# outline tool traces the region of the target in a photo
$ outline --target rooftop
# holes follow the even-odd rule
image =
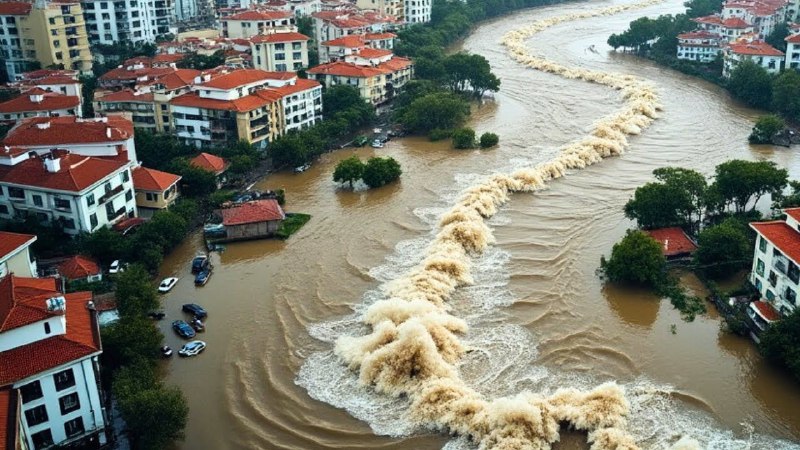
[[[691,254],[698,248],[687,236],[680,227],[672,227],[646,231],[650,236],[661,244],[663,254],[668,257]]]
[[[93,260],[87,257],[80,255],[75,255],[58,265],[58,271],[60,275],[69,280],[81,279],[84,278],[101,273],[101,270],[98,264]]]
[[[8,1],[10,2],[0,2],[0,15],[28,15],[32,8],[32,3],[26,2]]]
[[[140,166],[132,171],[133,184],[135,189],[139,190],[163,192],[179,181],[182,177],[169,173],[147,168]]]
[[[785,40],[788,43],[800,43],[800,33],[796,33],[786,37]]]
[[[127,88],[120,91],[109,92],[95,99],[95,101],[102,102],[141,102],[146,103],[153,102],[154,98],[154,94],[150,93],[140,93]]]
[[[193,166],[217,173],[223,172],[227,167],[228,163],[223,158],[204,152],[189,160],[189,164]]]
[[[365,67],[340,61],[328,63],[313,67],[307,71],[310,74],[332,75],[339,76],[363,78],[367,78],[380,75],[385,73],[385,71],[374,67]]]
[[[285,217],[284,213],[277,201],[273,199],[268,199],[264,200],[257,200],[244,203],[230,208],[222,209],[223,225],[230,226],[261,222],[279,220],[283,220]]]
[[[751,228],[764,237],[776,247],[785,255],[796,263],[800,265],[800,233],[791,227],[784,221],[772,221],[768,222],[758,222],[750,223]]]
[[[169,103],[173,105],[214,110],[226,110],[240,112],[247,112],[262,107],[280,100],[280,97],[276,96],[263,89],[254,93],[235,100],[224,100],[200,97],[197,92],[184,94],[174,98]]]
[[[721,39],[719,35],[709,32],[705,30],[700,30],[691,32],[679,34],[677,37],[679,39],[712,39],[717,40]]]
[[[121,115],[111,115],[107,117],[96,119],[83,119],[72,116],[50,117],[39,117],[20,120],[8,133],[3,141],[3,145],[14,146],[48,146],[57,147],[70,144],[112,142],[125,141],[133,137],[134,132],[132,122]]]
[[[80,105],[80,98],[76,96],[70,96],[57,92],[49,92],[39,88],[33,88],[12,99],[0,104],[0,113],[17,113],[37,111],[54,111],[63,110],[76,107]]]
[[[62,295],[57,291],[56,279],[52,278],[27,278],[17,277],[12,274],[0,279],[0,333],[46,319],[56,313],[47,310],[46,299]]]
[[[211,80],[201,84],[202,88],[212,88],[224,90],[228,90],[254,83],[261,81],[273,80],[277,79],[282,80],[290,79],[297,76],[292,72],[271,72],[258,69],[240,69],[212,78]]]
[[[330,46],[352,48],[364,47],[366,43],[363,35],[347,35],[335,39],[323,42],[322,45],[326,46]]]
[[[0,260],[4,259],[22,248],[30,245],[37,240],[37,236],[33,235],[7,232],[3,231],[0,231]]]
[[[800,207],[796,207],[794,208],[787,208],[783,210],[784,213],[796,220],[800,222]]]
[[[0,174],[0,181],[21,186],[29,186],[69,192],[80,192],[109,176],[116,173],[127,165],[126,161],[115,159],[83,156],[62,151],[58,153],[60,168],[57,172],[49,172],[45,167],[43,158],[37,157],[28,159],[10,167]]]
[[[311,39],[303,34],[295,32],[286,32],[284,33],[273,33],[265,35],[258,35],[251,38],[250,41],[254,43],[276,43],[298,41],[307,41]]]
[[[292,13],[281,11],[259,11],[251,10],[242,12],[221,18],[222,21],[228,20],[243,21],[251,21],[266,20],[264,21],[284,19],[293,17]]]
[[[729,46],[733,53],[744,55],[765,56],[783,57],[784,53],[763,41],[755,41],[750,43],[730,43]]]
[[[747,23],[743,19],[736,17],[732,17],[734,18],[729,18],[722,21],[722,25],[724,28],[737,29],[744,29],[752,27],[752,25]]]

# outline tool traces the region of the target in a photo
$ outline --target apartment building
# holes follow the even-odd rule
[[[393,33],[369,33],[363,34],[347,35],[333,40],[322,42],[320,47],[325,49],[324,52],[326,59],[319,58],[321,62],[335,61],[341,60],[350,55],[356,54],[365,49],[388,50],[390,54],[394,47],[394,41],[397,36]]]
[[[785,38],[787,45],[787,50],[786,50],[784,66],[787,69],[800,69],[800,33],[796,34],[793,34]]]
[[[26,72],[18,75],[16,81],[9,82],[8,86],[18,89],[21,91],[33,88],[39,88],[46,91],[59,92],[66,95],[82,98],[82,84],[79,79],[79,72],[72,70],[62,70],[42,69],[37,71]]]
[[[308,66],[308,45],[309,37],[296,32],[269,32],[271,33],[258,35],[250,38],[250,44],[253,68],[262,70],[283,72],[288,71],[297,71]]]
[[[322,120],[322,87],[320,83],[314,80],[302,79],[296,77],[273,89],[281,98],[281,104],[284,110],[285,125],[282,133],[294,130],[299,130],[307,128]]]
[[[395,17],[398,21],[402,22],[404,19],[405,10],[404,5],[404,1],[410,1],[408,0],[357,0],[355,3],[358,8],[364,10],[374,10],[381,14]]]
[[[107,92],[100,91],[96,92],[94,101],[95,111],[102,114],[109,114],[122,113],[129,116],[135,128],[153,132],[158,131],[156,121],[157,112],[153,93],[143,92],[130,89],[124,89],[120,91]]]
[[[680,34],[676,37],[678,38],[677,59],[681,59],[706,63],[714,61],[722,50],[722,39],[719,35],[706,31],[702,30],[698,31]]]
[[[295,24],[295,16],[291,13],[283,11],[265,10],[248,10],[220,18],[223,37],[234,39],[247,39],[260,34],[263,34],[269,30],[275,30],[296,31]]]
[[[83,0],[87,28],[91,42],[101,44],[113,44],[117,42],[126,41],[136,44],[155,42],[157,36],[170,33],[170,28],[174,19],[172,0]]]
[[[0,434],[4,448],[43,449],[56,445],[72,448],[98,448],[108,443],[106,413],[99,385],[99,356],[103,352],[91,292],[60,293],[53,278],[31,278],[14,275],[7,275],[0,280],[0,379]]]
[[[351,9],[343,11],[336,10],[332,11],[323,11],[312,15],[315,27],[315,36],[320,61],[327,61],[332,60],[327,53],[327,47],[323,46],[322,42],[331,41],[348,35],[363,35],[389,32],[397,28],[400,24],[394,16],[383,15],[373,11],[360,11]]]
[[[67,1],[51,2],[47,0],[37,0],[33,3],[15,2],[0,2],[0,50],[5,61],[5,69],[9,79],[14,80],[20,74],[29,70],[37,64],[41,67],[58,67],[70,70],[76,70],[83,74],[91,74],[92,61],[81,3]]]
[[[404,11],[403,18],[406,24],[420,24],[430,22],[431,18],[432,4],[432,0],[404,0]]]
[[[742,61],[747,60],[751,61],[764,68],[768,73],[775,74],[780,72],[785,57],[784,53],[780,51],[763,41],[754,41],[750,42],[735,42],[731,43],[724,49],[723,77],[729,77],[734,68]]]
[[[59,92],[47,91],[38,87],[34,87],[18,96],[0,104],[0,121],[8,124],[12,124],[20,119],[32,117],[40,117],[63,116],[68,115],[81,117],[81,102],[80,97],[63,94]]]
[[[362,98],[374,105],[382,104],[389,100],[413,78],[413,63],[410,59],[394,56],[390,51],[368,48],[364,48],[345,56],[343,60],[324,64],[312,68],[307,71],[310,78],[320,82],[323,86],[348,85],[358,89]]]
[[[798,230],[800,226],[800,208],[792,208],[784,210],[787,216],[785,220],[751,223],[750,227],[757,233],[757,238],[750,278],[751,283],[755,286],[763,299],[782,315],[787,315],[799,307],[798,294],[800,278],[800,234]]]

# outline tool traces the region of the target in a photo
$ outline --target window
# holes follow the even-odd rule
[[[44,330],[45,334],[50,334],[51,330],[50,324],[47,322],[45,322],[44,325]]]
[[[793,304],[797,303],[796,302],[797,295],[795,291],[789,287],[787,287],[785,293],[785,298],[789,303]]]
[[[766,298],[771,301],[775,299],[775,295],[774,294],[771,290],[767,290],[766,293]]]
[[[48,429],[41,431],[34,434],[31,437],[35,450],[42,449],[52,445],[54,443],[52,437],[51,431]]]
[[[72,393],[67,395],[60,398],[59,401],[62,416],[77,410],[80,409],[80,405],[79,398],[77,393]]]
[[[58,209],[63,209],[67,211],[71,211],[71,204],[69,200],[56,198],[54,201],[55,207]]]
[[[129,174],[127,170],[126,170],[121,173],[121,180],[124,182],[128,182],[129,180]]]
[[[68,438],[70,438],[84,433],[84,427],[83,422],[81,416],[64,423],[65,432]]]
[[[127,190],[125,196],[126,201],[130,201],[133,199],[133,195],[131,190]]]
[[[95,197],[93,193],[90,193],[86,198],[86,200],[87,206],[91,206],[95,204]]]
[[[48,417],[47,412],[45,405],[40,405],[25,411],[26,421],[29,428],[34,426],[48,421]]]
[[[757,261],[756,272],[758,275],[763,276],[764,274],[765,265],[763,261],[759,259]]]
[[[0,205],[0,214],[9,214],[9,211],[7,206],[5,205]]]
[[[90,216],[90,221],[91,229],[93,230],[98,226],[98,222],[97,215],[96,213],[92,213]]]
[[[63,223],[64,228],[69,229],[75,229],[75,223],[74,219],[62,217],[61,219]]]
[[[35,206],[42,207],[43,205],[43,200],[41,195],[32,195],[33,202]]]
[[[24,198],[24,193],[23,189],[14,187],[8,187],[8,196],[12,198]]]
[[[767,242],[765,238],[763,237],[759,237],[759,250],[762,252],[766,252],[767,248]]]
[[[295,50],[300,50],[302,45],[300,42],[294,42],[292,45],[292,49]]]
[[[275,53],[275,60],[281,61],[285,60],[285,53]]]
[[[285,44],[281,43],[279,43],[275,45],[275,50],[278,51],[283,51],[285,48]]]
[[[787,271],[787,275],[792,282],[796,284],[800,281],[800,269],[794,262],[790,261],[789,261],[789,266]]]
[[[60,391],[75,385],[75,381],[74,374],[72,369],[68,369],[54,375],[55,384],[57,391]]]
[[[151,201],[153,202],[158,201],[158,194],[154,193],[146,193],[146,199],[147,201]]]
[[[23,403],[27,403],[34,400],[41,398],[43,394],[39,380],[25,385],[20,388]]]

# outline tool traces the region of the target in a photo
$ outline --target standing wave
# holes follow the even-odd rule
[[[621,154],[628,145],[627,136],[638,134],[652,123],[661,107],[653,85],[633,76],[600,72],[564,66],[529,54],[524,46],[524,40],[549,27],[568,21],[613,14],[626,10],[654,5],[661,0],[648,1],[544,19],[505,35],[502,42],[515,60],[534,69],[573,79],[579,79],[608,86],[621,91],[624,103],[620,109],[596,122],[587,136],[564,147],[553,160],[507,174],[496,174],[464,191],[454,206],[443,215],[438,225],[438,231],[420,263],[405,275],[386,284],[385,298],[374,303],[362,314],[361,321],[372,330],[363,336],[342,336],[337,339],[334,352],[351,370],[358,371],[360,382],[392,397],[406,397],[410,402],[409,419],[421,426],[463,436],[479,445],[479,449],[549,449],[559,438],[561,424],[585,431],[592,450],[631,450],[639,448],[625,424],[631,409],[623,388],[615,383],[605,383],[591,390],[560,389],[547,396],[526,391],[513,397],[488,400],[462,380],[456,366],[467,350],[459,337],[467,332],[467,322],[450,314],[447,301],[458,287],[472,283],[471,261],[495,241],[486,222],[514,192],[533,192],[544,188],[548,182],[562,177],[570,170],[582,169],[605,158]],[[695,448],[697,443],[681,441],[680,448]]]

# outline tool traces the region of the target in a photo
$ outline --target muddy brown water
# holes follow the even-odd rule
[[[592,123],[621,104],[616,92],[603,87],[529,70],[510,60],[499,42],[501,35],[537,19],[612,3],[592,2],[528,10],[478,26],[462,47],[486,56],[503,82],[501,93],[477,109],[470,123],[478,132],[495,131],[502,137],[500,147],[487,152],[450,150],[449,144],[412,138],[390,141],[384,149],[345,150],[325,155],[305,174],[275,173],[258,184],[259,188],[285,188],[289,211],[312,213],[312,220],[288,241],[258,241],[230,244],[224,252],[212,255],[215,271],[206,287],[194,288],[188,262],[202,248],[199,235],[193,235],[166,259],[161,274],[182,277],[174,290],[162,298],[169,317],[161,323],[169,345],[181,345],[169,326],[187,300],[208,308],[207,350],[197,358],[168,362],[168,382],[182,387],[191,408],[184,449],[366,449],[469,448],[469,444],[410,426],[403,416],[403,400],[387,399],[361,387],[330,353],[334,336],[360,332],[345,318],[373,299],[376,288],[417,261],[437,219],[462,189],[484,176],[550,159],[560,146],[585,134]],[[463,289],[453,302],[470,305],[468,345],[476,349],[460,369],[487,396],[511,395],[523,389],[546,390],[561,386],[589,387],[612,378],[625,386],[632,399],[631,426],[644,447],[660,448],[685,433],[714,448],[744,448],[751,439],[756,449],[789,446],[800,438],[800,385],[765,363],[750,342],[720,331],[720,318],[713,312],[690,323],[683,322],[676,311],[647,292],[603,285],[595,273],[600,259],[632,224],[622,216],[622,207],[637,186],[649,181],[654,168],[678,164],[710,174],[716,164],[732,158],[773,160],[800,178],[800,161],[792,150],[747,145],[746,138],[759,112],[741,107],[717,87],[626,55],[609,52],[604,40],[638,16],[680,12],[680,2],[670,1],[659,6],[560,25],[535,36],[528,44],[535,53],[561,63],[597,70],[635,74],[656,83],[664,108],[659,120],[632,141],[628,153],[571,174],[535,194],[516,194],[490,222],[498,243],[476,264],[476,286]],[[352,156],[392,155],[404,170],[401,183],[368,192],[339,189],[330,179],[336,161]],[[565,434],[557,448],[587,448],[581,433]]]

